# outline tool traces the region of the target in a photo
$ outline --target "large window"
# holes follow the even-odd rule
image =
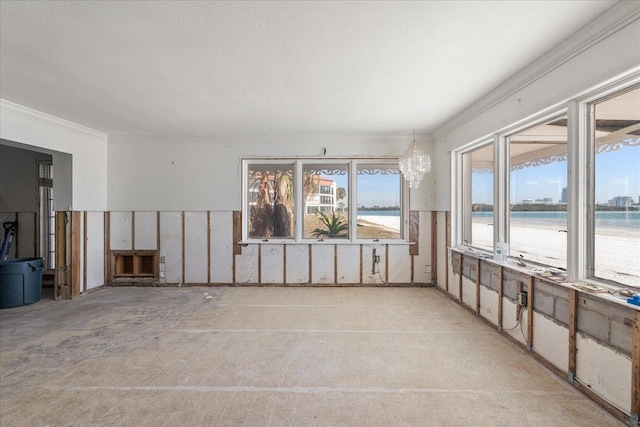
[[[465,245],[493,252],[494,193],[494,147],[492,143],[465,153],[462,158],[464,179],[463,198],[463,211],[465,215],[463,222],[463,241]]]
[[[350,241],[357,240],[397,240],[403,238],[404,211],[403,206],[403,184],[397,161],[393,159],[347,160],[338,159],[324,160],[296,160],[286,161],[244,160],[245,190],[243,239],[264,241],[285,239],[322,241],[337,239]]]
[[[592,172],[593,190],[593,199],[590,218],[592,256],[590,262],[590,272],[593,277],[624,283],[640,287],[640,87],[591,104],[590,109],[592,136],[591,153],[595,166]]]
[[[556,107],[557,115],[548,112],[530,120],[528,125],[518,124],[492,135],[493,144],[485,137],[458,153],[454,164],[457,169],[453,203],[461,212],[452,227],[455,244],[494,252],[498,262],[518,263],[528,268],[544,268],[553,274],[573,282],[584,281],[600,285],[640,287],[640,87],[637,76],[623,90],[615,83]],[[506,254],[507,258],[498,257],[498,253]]]
[[[362,163],[357,165],[357,231],[359,238],[372,239],[396,239],[401,238],[401,223],[402,177],[397,164],[392,165],[381,163]]]
[[[508,137],[509,169],[509,225],[507,242],[512,256],[559,268],[566,269],[567,257],[567,196],[568,192],[567,177],[567,120],[566,116],[521,131]]]

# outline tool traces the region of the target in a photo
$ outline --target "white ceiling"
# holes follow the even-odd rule
[[[430,132],[608,9],[616,1],[512,1],[334,2],[42,1],[0,1],[0,98],[110,134],[124,135],[219,136],[298,135],[390,135]]]

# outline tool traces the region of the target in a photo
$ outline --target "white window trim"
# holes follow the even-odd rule
[[[351,244],[398,245],[408,245],[413,243],[408,241],[409,201],[408,193],[409,189],[406,180],[401,176],[400,196],[401,215],[400,219],[401,237],[397,239],[366,239],[356,237],[357,217],[356,195],[357,191],[357,165],[387,163],[397,166],[398,157],[382,156],[376,157],[330,157],[308,157],[266,158],[245,158],[241,159],[242,167],[242,239],[238,244],[310,244],[347,245]],[[348,165],[349,175],[348,201],[349,207],[349,239],[327,239],[303,238],[303,228],[302,214],[304,213],[303,190],[302,186],[298,184],[298,180],[302,175],[302,164],[314,164],[324,164],[331,163]],[[295,198],[295,225],[293,238],[271,238],[267,240],[251,238],[248,237],[248,220],[247,216],[249,211],[248,200],[248,168],[250,164],[289,164],[293,164],[295,186],[294,190]]]

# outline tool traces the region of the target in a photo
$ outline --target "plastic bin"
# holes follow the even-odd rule
[[[41,299],[42,289],[42,276],[44,267],[43,258],[19,258],[8,260],[0,261],[0,308],[10,308],[35,303]]]

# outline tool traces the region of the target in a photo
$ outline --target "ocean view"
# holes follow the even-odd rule
[[[622,231],[640,231],[640,211],[596,211],[596,226],[598,227],[614,229]],[[567,212],[537,211],[535,212],[511,212],[510,218],[512,224],[523,224],[549,226],[566,227],[567,221]],[[472,217],[474,223],[489,223],[493,222],[493,212],[473,212]]]
[[[400,210],[372,210],[368,209],[366,210],[358,209],[357,211],[357,215],[360,216],[395,216],[399,217],[400,215]]]

